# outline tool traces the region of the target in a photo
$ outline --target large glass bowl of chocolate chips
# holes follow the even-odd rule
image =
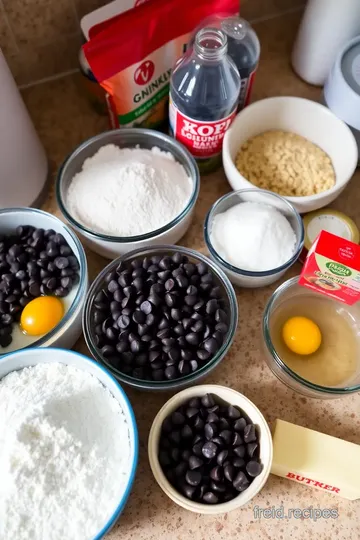
[[[171,398],[162,408],[154,419],[149,435],[148,452],[151,469],[158,484],[172,500],[187,510],[204,514],[217,514],[227,512],[246,504],[261,490],[269,475],[272,461],[272,440],[269,428],[262,414],[250,400],[235,390],[217,385],[201,385],[183,390]]]
[[[109,369],[117,379],[134,387],[150,390],[165,390],[189,386],[214,369],[224,357],[232,343],[237,325],[238,313],[235,292],[228,278],[214,263],[198,252],[180,246],[157,246],[132,251],[111,262],[97,277],[90,288],[85,304],[83,320],[83,328],[86,342],[92,355]]]

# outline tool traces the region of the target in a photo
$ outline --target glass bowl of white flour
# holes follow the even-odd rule
[[[155,245],[177,243],[186,232],[191,224],[200,184],[199,172],[195,161],[185,148],[172,138],[160,132],[138,128],[127,128],[104,132],[86,141],[74,150],[61,167],[57,179],[56,191],[58,204],[63,215],[82,237],[85,243],[94,251],[107,258],[113,259],[134,249]]]
[[[95,362],[77,352],[53,348],[33,348],[5,355],[0,362],[0,473],[1,477],[0,498],[0,538],[23,540],[31,538],[38,540],[100,540],[108,533],[124,509],[134,481],[138,458],[138,435],[134,412],[124,391],[110,373]]]

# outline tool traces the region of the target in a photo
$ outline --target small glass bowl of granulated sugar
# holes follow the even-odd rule
[[[286,199],[272,192],[258,189],[244,189],[227,194],[218,200],[211,208],[206,217],[204,228],[205,241],[212,259],[218,264],[227,275],[232,283],[241,287],[254,288],[268,285],[279,279],[297,260],[302,250],[304,241],[304,227],[300,215]]]
[[[198,168],[194,160],[183,146],[165,134],[151,130],[126,128],[102,133],[82,143],[65,161],[58,174],[56,190],[58,204],[65,218],[83,238],[92,250],[105,257],[113,259],[131,250],[157,244],[176,244],[188,229],[192,220],[200,183]]]

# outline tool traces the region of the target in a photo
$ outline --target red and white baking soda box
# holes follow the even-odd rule
[[[326,295],[349,305],[352,305],[360,300],[360,246],[354,243],[326,231],[321,232],[311,247],[306,258],[299,280],[299,284]]]

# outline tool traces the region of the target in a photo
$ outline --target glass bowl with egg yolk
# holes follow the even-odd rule
[[[24,308],[21,315],[20,321],[12,324],[12,341],[9,346],[0,349],[1,353],[4,354],[18,350],[32,345],[54,330],[69,310],[75,298],[78,288],[76,284],[66,297],[60,298],[53,296],[40,296],[30,301]]]
[[[294,390],[309,397],[328,399],[360,391],[360,303],[350,306],[299,285],[297,276],[288,280],[275,290],[265,308],[262,327],[265,358],[272,372],[285,384]]]

